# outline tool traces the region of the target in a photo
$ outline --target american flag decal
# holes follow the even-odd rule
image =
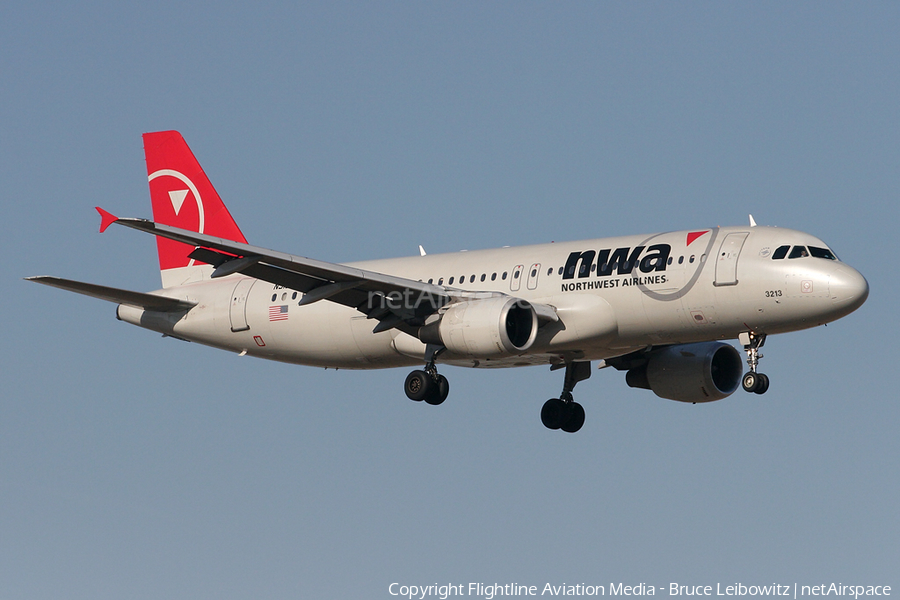
[[[276,305],[269,307],[269,321],[282,321],[288,319],[288,305]]]

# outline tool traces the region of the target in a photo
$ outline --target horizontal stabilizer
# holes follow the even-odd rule
[[[139,307],[149,310],[168,312],[187,311],[196,304],[178,299],[119,289],[55,277],[48,276],[27,277],[27,280],[116,303]]]

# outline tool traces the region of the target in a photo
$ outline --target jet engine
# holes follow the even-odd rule
[[[526,352],[533,344],[538,331],[538,319],[534,308],[524,300],[504,296],[460,302],[449,306],[438,321],[427,325],[419,330],[419,339],[425,343],[443,345],[453,354],[483,358],[517,355]]]
[[[733,346],[719,341],[668,346],[651,352],[645,365],[630,369],[626,374],[626,383],[631,387],[650,389],[659,397],[684,402],[708,402],[722,399],[735,392],[741,381],[743,368],[741,355]]]

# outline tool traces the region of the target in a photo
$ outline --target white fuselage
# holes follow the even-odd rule
[[[439,362],[473,367],[518,366],[610,358],[650,346],[737,338],[742,331],[769,334],[803,329],[830,322],[852,312],[864,301],[868,288],[864,278],[854,269],[836,259],[810,256],[772,258],[777,248],[785,246],[827,248],[821,240],[799,231],[769,227],[731,227],[421,256],[353,263],[354,267],[473,292],[498,292],[555,308],[560,321],[542,326],[532,347],[524,355],[487,359],[441,354]],[[422,364],[426,346],[416,338],[395,329],[372,334],[377,323],[355,309],[327,301],[298,306],[302,293],[239,275],[163,289],[156,293],[196,303],[195,307],[183,313],[154,312],[120,304],[117,315],[124,321],[180,338],[268,359],[324,367],[370,369]]]

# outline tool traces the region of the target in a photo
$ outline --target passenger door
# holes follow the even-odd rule
[[[247,320],[246,314],[247,300],[250,290],[257,280],[252,278],[242,278],[236,285],[231,296],[232,298],[230,308],[231,331],[236,332],[245,331],[250,329]]]
[[[722,243],[716,261],[716,268],[714,285],[719,286],[723,286],[736,285],[738,282],[736,273],[737,263],[741,249],[749,233],[745,232],[727,234]]]

